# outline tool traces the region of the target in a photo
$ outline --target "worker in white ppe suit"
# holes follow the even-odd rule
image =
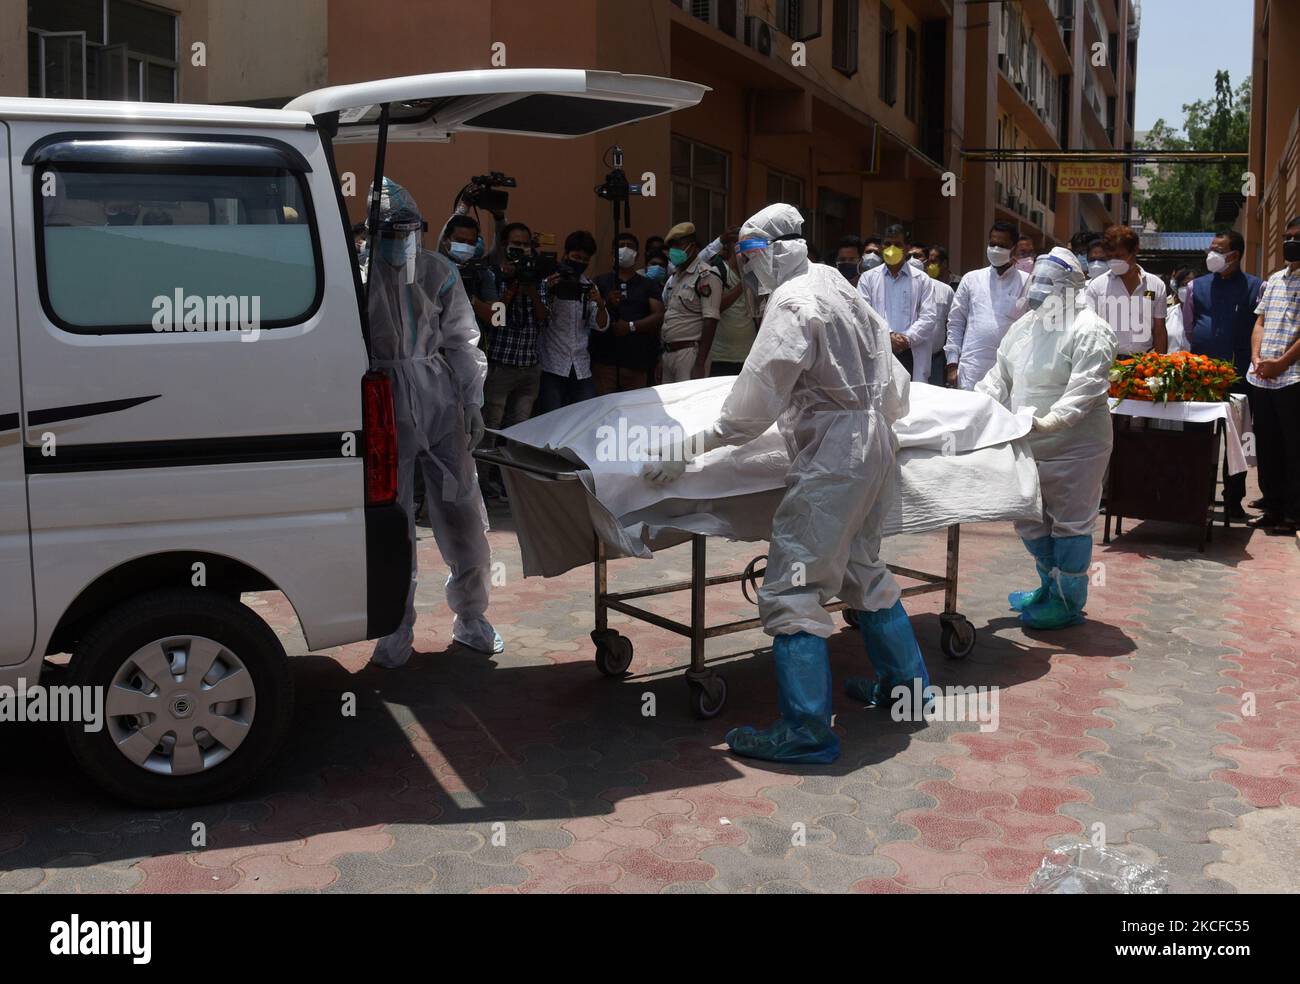
[[[839,753],[839,740],[831,729],[831,679],[826,640],[836,628],[823,606],[837,596],[860,613],[859,621],[877,678],[848,680],[849,694],[883,707],[895,685],[926,686],[929,678],[895,581],[879,555],[881,529],[896,489],[893,423],[907,412],[907,373],[892,355],[887,326],[836,268],[808,263],[800,213],[791,205],[777,204],[760,211],[742,225],[736,251],[744,281],[766,304],[757,338],[715,424],[647,464],[644,473],[651,482],[669,482],[682,474],[689,459],[719,446],[742,445],[764,433],[775,420],[790,450],[788,489],[774,517],[766,574],[757,596],[763,627],[774,639],[780,721],[762,732],[748,726],[732,730],[725,739],[738,754],[775,761],[810,763],[835,761]]]
[[[1083,289],[1087,277],[1074,252],[1058,246],[1035,262],[1026,296],[1029,312],[1015,322],[999,346],[995,364],[975,388],[1014,410],[1028,406],[1034,413],[1033,429],[1028,438],[1039,471],[1043,510],[1038,520],[1016,522],[1015,527],[1035,561],[1040,583],[1036,589],[1010,594],[1009,602],[1026,626],[1041,629],[1061,628],[1084,621],[1093,531],[1112,444],[1112,428],[1108,406],[1108,375],[1116,355],[1116,337],[1107,322],[1085,305]]]
[[[414,201],[401,186],[385,177],[380,206],[380,226],[373,241],[374,258],[369,278],[369,324],[372,366],[390,377],[394,398],[398,446],[398,500],[406,511],[412,547],[412,566],[404,620],[397,630],[378,642],[370,661],[385,667],[402,666],[411,657],[414,635],[417,570],[413,495],[415,468],[422,469],[429,518],[439,550],[451,571],[446,583],[447,602],[455,615],[452,638],[468,647],[487,652],[501,652],[502,641],[485,617],[489,597],[490,552],[486,534],[488,525],[471,451],[483,434],[481,407],[487,360],[478,346],[478,328],[467,296],[452,261],[419,247],[424,224]]]

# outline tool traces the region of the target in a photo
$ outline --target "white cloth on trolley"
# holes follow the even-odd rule
[[[714,421],[736,377],[714,377],[607,395],[562,408],[497,433],[506,439],[505,453],[520,445],[567,460],[589,493],[587,529],[560,531],[555,524],[574,521],[576,513],[515,499],[536,495],[539,485],[505,469],[527,573],[551,576],[590,560],[592,530],[605,542],[609,556],[648,556],[697,532],[740,540],[764,540],[770,532],[772,515],[784,492],[789,460],[786,447],[775,427],[742,447],[721,447],[696,459],[681,479],[669,486],[655,486],[641,478],[640,469],[652,449],[701,430]],[[1033,423],[1029,411],[1014,414],[983,394],[912,383],[909,413],[895,424],[898,452],[897,495],[884,531],[886,535],[921,532],[958,523],[1011,520],[1040,514],[1041,506],[1036,468],[1024,438]]]

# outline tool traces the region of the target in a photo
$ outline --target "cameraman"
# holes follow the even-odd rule
[[[543,413],[587,399],[595,395],[590,365],[589,340],[591,330],[603,332],[609,327],[610,317],[605,299],[585,273],[597,248],[595,240],[590,232],[579,230],[566,237],[564,257],[556,264],[556,272],[544,281],[548,294],[546,323],[539,335],[538,352],[542,371],[539,396],[539,410]]]
[[[450,218],[444,231],[440,249],[458,268],[481,331],[491,325],[493,306],[500,298],[498,269],[484,258],[479,223],[468,215],[455,214]]]
[[[546,319],[545,288],[538,278],[536,252],[531,231],[523,222],[512,222],[503,229],[501,241],[505,244],[500,270],[504,287],[501,298],[504,305],[505,321],[501,326],[488,325],[484,335],[488,367],[484,393],[483,415],[485,426],[490,429],[507,428],[530,418],[539,392],[541,370],[538,360],[538,334]],[[483,478],[484,492],[491,498],[503,498],[504,490],[494,467],[485,471]]]
[[[660,286],[635,271],[639,251],[639,241],[635,235],[624,231],[618,238],[618,274],[606,273],[596,277],[595,284],[604,297],[612,318],[611,330],[591,336],[590,351],[593,378],[598,396],[652,386],[659,350],[659,332],[664,312]]]

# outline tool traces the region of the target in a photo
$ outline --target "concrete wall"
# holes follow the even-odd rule
[[[209,5],[206,42],[208,58],[207,101],[214,103],[288,99],[327,84],[327,52],[328,0],[213,0]]]
[[[1246,201],[1246,269],[1265,277],[1283,266],[1281,239],[1287,221],[1300,211],[1300,89],[1300,68],[1294,55],[1300,45],[1300,7],[1275,0],[1256,0],[1254,16],[1252,115],[1249,147],[1250,169],[1257,177],[1259,196]]]

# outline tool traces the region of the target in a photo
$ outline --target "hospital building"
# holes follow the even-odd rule
[[[1049,158],[1063,149],[1121,151],[1132,148],[1140,4],[1134,0],[570,0],[562,5],[520,0],[276,0],[38,0],[0,0],[0,94],[280,106],[297,94],[320,87],[390,76],[470,69],[568,67],[668,76],[704,83],[713,89],[696,108],[573,141],[467,134],[450,143],[391,146],[386,171],[412,191],[427,215],[438,216],[470,176],[497,170],[517,179],[508,213],[548,237],[587,227],[605,242],[612,233],[611,208],[592,191],[605,179],[609,146],[620,143],[632,181],[652,175],[656,195],[632,202],[632,229],[644,238],[688,218],[709,238],[775,199],[799,205],[809,240],[825,253],[846,233],[871,233],[902,221],[920,242],[948,244],[956,270],[981,265],[987,229],[997,218],[1015,221],[1042,249],[1130,217],[1131,165],[1101,164],[1099,180],[1059,193],[1062,163]],[[358,175],[352,217],[361,218],[372,150],[354,146],[341,153],[340,168]]]

